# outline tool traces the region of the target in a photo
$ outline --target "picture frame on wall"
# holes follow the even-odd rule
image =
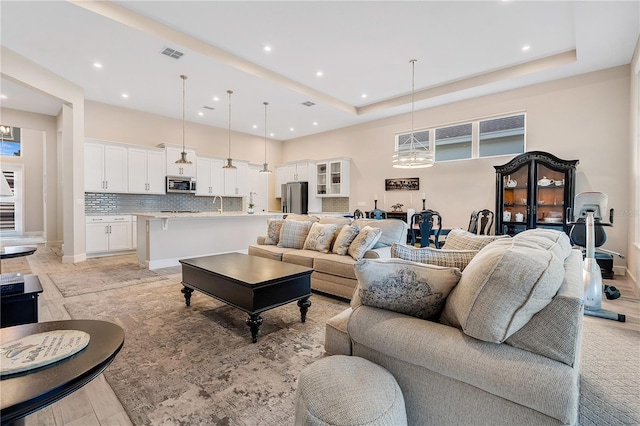
[[[419,191],[419,178],[391,178],[389,179],[385,179],[385,191],[395,191],[400,190]]]

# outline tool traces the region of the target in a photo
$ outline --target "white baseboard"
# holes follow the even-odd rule
[[[614,275],[623,276],[625,276],[627,271],[626,267],[624,266],[613,266]]]
[[[86,255],[87,254],[83,253],[82,254],[70,255],[63,255],[62,259],[62,263],[78,263],[86,260]]]

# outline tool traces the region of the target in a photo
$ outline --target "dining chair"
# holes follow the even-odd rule
[[[494,213],[487,209],[476,211],[472,211],[467,231],[478,235],[489,235],[494,221]]]
[[[383,210],[376,208],[368,212],[368,218],[371,219],[381,220],[382,219],[387,219],[387,212]]]
[[[411,219],[411,234],[412,232],[411,244],[415,245],[418,240],[420,241],[420,247],[428,247],[432,242],[436,249],[440,249],[439,239],[442,228],[442,219],[439,212],[429,209],[414,214]]]
[[[365,217],[364,213],[359,209],[356,209],[353,214],[354,219],[360,219]]]

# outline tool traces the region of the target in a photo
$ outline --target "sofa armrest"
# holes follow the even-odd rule
[[[375,248],[368,251],[364,254],[364,258],[370,259],[385,258],[391,258],[391,247],[389,246],[385,246],[383,247]]]
[[[466,335],[459,329],[386,310],[365,306],[354,307],[348,323],[347,330],[352,342],[353,355],[368,358],[369,353],[374,359],[378,353],[468,384],[500,397],[545,413],[565,423],[571,423],[575,414],[566,407],[577,407],[579,395],[578,382],[578,370],[556,361],[512,346],[481,341]]]
[[[266,236],[258,236],[257,239],[257,245],[263,245],[265,244]]]

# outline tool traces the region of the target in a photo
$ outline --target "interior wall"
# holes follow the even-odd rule
[[[90,101],[85,101],[85,137],[148,146],[156,146],[161,143],[182,145],[182,120]],[[229,141],[228,130],[187,121],[185,125],[185,145],[196,150],[198,154],[227,158],[229,153]],[[232,131],[231,138],[231,157],[235,160],[243,160],[260,165],[264,163],[264,138],[244,133]],[[276,165],[282,162],[282,141],[267,139],[267,161],[272,171]],[[274,194],[275,174],[269,176],[269,188],[270,210],[279,210],[279,205],[275,204]]]
[[[631,172],[629,176],[630,182],[630,208],[628,218],[630,240],[628,246],[628,270],[631,276],[635,281],[637,286],[640,286],[640,168],[640,52],[640,39],[639,37],[630,68],[630,135],[629,139],[630,163]]]
[[[609,196],[609,206],[620,212],[629,211],[629,201],[629,69],[628,65],[418,111],[415,112],[415,127],[419,128],[451,124],[477,118],[522,111],[526,111],[526,151],[547,151],[563,159],[578,159],[576,193],[587,191],[602,191]],[[410,113],[351,127],[286,141],[284,145],[283,160],[288,161],[307,158],[318,159],[340,156],[351,157],[350,209],[372,209],[374,194],[378,195],[378,206],[387,209],[393,204],[400,202],[407,208],[422,209],[421,194],[426,194],[426,206],[442,213],[444,228],[459,227],[466,229],[471,211],[484,208],[495,211],[495,165],[505,164],[514,156],[507,156],[439,163],[430,168],[409,170],[391,168],[391,158],[394,148],[394,134],[411,128]],[[620,219],[615,227],[607,229],[607,248],[625,253],[628,249],[628,222]],[[384,178],[420,177],[420,189],[416,191],[384,191]]]
[[[0,113],[4,124],[22,128],[22,157],[2,157],[2,163],[24,164],[25,182],[25,233],[32,234],[43,233],[46,228],[46,241],[51,242],[60,242],[62,237],[57,224],[57,211],[56,207],[57,193],[57,174],[56,119],[52,116],[4,108],[0,108]],[[44,209],[44,201],[46,195],[47,199],[46,209],[46,213]]]

